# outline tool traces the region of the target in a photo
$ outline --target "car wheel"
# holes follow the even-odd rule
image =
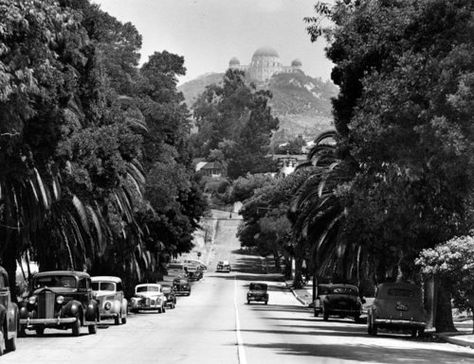
[[[18,336],[21,337],[25,337],[26,335],[26,325],[20,324],[18,324]]]
[[[314,317],[318,317],[319,316],[319,312],[315,310],[314,311]]]
[[[72,325],[72,335],[75,336],[79,336],[80,334],[80,329],[81,325],[80,318],[79,316],[76,316],[76,320]]]
[[[376,336],[377,334],[377,327],[372,321],[371,317],[368,317],[367,322],[368,320],[368,334],[372,336]]]
[[[97,324],[92,324],[94,325],[90,325],[89,324],[88,329],[89,334],[96,334],[97,332]]]
[[[6,339],[6,335],[5,337],[5,343],[6,351],[11,352],[16,350],[16,336],[14,336],[8,340]],[[4,330],[4,332],[7,332],[7,330]]]
[[[421,329],[419,329],[418,332],[418,337],[423,337],[424,335],[424,333],[425,329],[423,328]]]
[[[121,314],[120,314],[115,317],[114,318],[114,324],[116,325],[120,325],[121,321]]]
[[[354,317],[355,324],[356,323],[360,323],[361,321],[360,315],[358,314],[357,313]]]
[[[44,335],[44,332],[45,328],[43,327],[37,327],[35,330],[37,335],[40,336]]]
[[[125,311],[121,318],[121,322],[122,324],[126,324],[127,322],[127,312]]]
[[[329,317],[329,313],[327,309],[325,308],[323,308],[323,319],[324,321],[328,321]]]
[[[268,301],[265,301],[265,305],[269,304],[268,303]]]
[[[411,337],[414,338],[417,336],[417,331],[419,330],[415,329],[412,329],[411,332]]]
[[[162,306],[162,313],[165,313],[166,311],[166,310],[165,306]]]

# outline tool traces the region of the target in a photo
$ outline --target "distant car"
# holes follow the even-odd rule
[[[316,318],[319,314],[323,314],[323,319],[327,321],[331,315],[337,315],[341,317],[352,317],[356,322],[360,322],[360,317],[362,310],[362,301],[359,295],[358,287],[354,285],[340,283],[338,284],[322,284],[318,285],[318,294],[314,303],[314,315]]]
[[[176,295],[183,295],[181,294],[188,296],[191,294],[191,286],[189,280],[185,278],[180,277],[173,279],[173,288],[175,292]]]
[[[196,281],[201,279],[202,277],[203,279],[203,273],[202,269],[197,266],[191,265],[187,265],[185,268],[187,278],[190,280]]]
[[[187,266],[191,265],[200,267],[202,271],[207,271],[207,266],[205,264],[198,260],[190,259],[185,259],[184,262],[184,264],[189,265]]]
[[[99,305],[100,319],[114,319],[115,325],[124,324],[127,322],[128,303],[124,296],[122,281],[120,278],[111,276],[94,276],[96,277],[91,277],[93,294]]]
[[[175,292],[172,287],[173,286],[167,285],[162,285],[162,291],[166,298],[166,302],[165,305],[167,308],[174,309],[176,306],[177,301],[176,298]]]
[[[173,276],[177,276],[182,277],[186,276],[185,265],[183,262],[175,261],[173,261],[167,264],[167,275]]]
[[[165,306],[166,302],[166,298],[162,291],[162,287],[160,284],[152,283],[146,283],[142,284],[138,284],[135,288],[135,295],[131,298],[130,307],[130,312],[137,313],[141,310],[156,310],[160,313],[164,313],[166,311]]]
[[[224,260],[225,261],[220,261],[217,263],[216,272],[231,272],[231,267],[229,262]]]
[[[399,331],[409,331],[414,338],[417,335],[422,336],[424,332],[426,324],[425,312],[423,306],[421,288],[414,284],[396,282],[398,283],[385,283],[381,284],[377,287],[376,294],[373,304],[369,307],[367,322],[369,335],[377,335],[378,329],[381,328]]]
[[[90,334],[95,334],[97,331],[97,325],[100,320],[98,303],[93,297],[91,286],[91,279],[88,273],[77,271],[51,271],[34,274],[28,298],[21,303],[20,311],[19,330],[22,335],[26,329],[35,330],[38,335],[43,335],[45,328],[66,329],[72,329],[73,336],[79,336],[81,326],[87,326]]]
[[[16,342],[18,327],[17,328],[18,316],[18,308],[16,304],[11,301],[11,296],[9,288],[9,280],[7,272],[3,267],[0,267],[0,357],[6,351],[16,351]]]
[[[268,305],[269,296],[267,290],[268,292],[268,285],[263,283],[250,283],[249,287],[249,291],[247,293],[247,303],[249,304],[253,301],[263,302]]]

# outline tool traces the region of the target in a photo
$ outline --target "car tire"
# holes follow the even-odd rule
[[[22,324],[18,324],[18,336],[21,337],[25,337],[26,335],[26,325]]]
[[[324,321],[328,321],[329,317],[329,313],[327,309],[325,308],[323,308],[323,319]]]
[[[97,332],[97,325],[96,323],[92,325],[90,325],[88,326],[88,330],[89,334],[96,334]]]
[[[418,330],[416,329],[412,329],[410,335],[411,333],[411,337],[413,338],[416,338],[417,336]]]
[[[162,306],[162,313],[165,313],[166,311],[166,310],[165,306]]]
[[[125,311],[122,316],[121,318],[121,322],[122,324],[126,324],[127,322],[127,312]]]
[[[115,317],[114,318],[114,324],[116,325],[120,325],[121,323],[121,314],[120,314]]]
[[[5,347],[7,352],[11,352],[16,350],[16,336],[14,336],[8,340],[6,339],[6,335],[5,337]],[[4,332],[7,332],[7,330],[4,330]]]
[[[80,317],[78,316],[76,316],[76,320],[72,325],[72,335],[75,336],[79,336],[80,334],[80,330],[81,326]]]
[[[360,315],[358,314],[357,313],[354,317],[355,324],[356,323],[360,323],[361,321]]]
[[[377,326],[373,323],[371,318],[369,316],[367,320],[368,322],[368,334],[372,336],[376,336],[377,334]]]
[[[269,304],[268,303],[268,301],[265,301],[265,305]]]
[[[424,335],[425,329],[423,328],[421,329],[419,329],[418,332],[418,337],[423,337]]]
[[[315,310],[314,311],[314,317],[318,317],[319,316],[319,312]]]
[[[39,336],[43,336],[44,334],[44,332],[45,328],[43,327],[37,327],[35,330],[37,335]]]

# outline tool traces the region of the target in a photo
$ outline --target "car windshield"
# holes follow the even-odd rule
[[[158,292],[160,291],[160,287],[158,286],[141,286],[136,288],[136,292]]]
[[[390,288],[389,290],[388,288],[387,294],[388,296],[405,297],[413,297],[416,295],[415,294],[414,290],[403,288]]]
[[[177,284],[187,284],[188,282],[187,280],[179,279],[177,280],[176,280],[172,283]]]
[[[266,284],[252,283],[250,285],[250,290],[267,290],[267,286]]]
[[[115,291],[115,284],[111,282],[92,282],[92,290],[95,291]]]
[[[334,294],[349,295],[358,295],[358,291],[354,288],[350,287],[332,287],[330,291],[330,293]]]
[[[76,281],[75,277],[71,276],[59,276],[47,276],[37,277],[34,281],[33,287],[35,289],[48,287],[49,288],[53,287],[62,288],[76,288]]]

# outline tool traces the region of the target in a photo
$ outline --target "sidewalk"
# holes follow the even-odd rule
[[[457,320],[455,318],[454,324],[458,332],[450,332],[434,334],[438,338],[449,343],[453,344],[467,347],[474,348],[474,336],[472,328],[473,328],[473,320],[469,319]]]

